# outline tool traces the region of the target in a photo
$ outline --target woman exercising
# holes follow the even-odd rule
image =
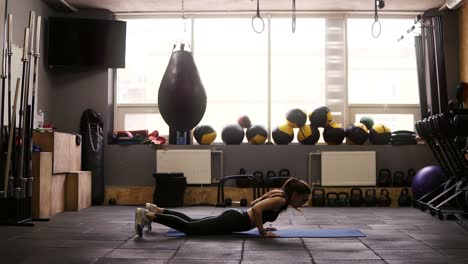
[[[261,237],[276,237],[280,236],[272,232],[275,228],[264,228],[263,224],[267,222],[272,222],[276,220],[279,214],[290,206],[296,209],[307,202],[311,193],[310,188],[306,182],[294,178],[290,178],[285,182],[281,188],[270,191],[265,194],[251,203],[251,207],[246,211],[242,211],[235,209],[230,209],[226,210],[217,216],[211,216],[200,219],[192,219],[184,214],[176,211],[160,208],[153,204],[147,203],[145,208],[137,208],[135,214],[135,230],[139,237],[143,236],[143,229],[146,225],[150,230],[152,221],[180,231],[189,235],[216,235],[227,234],[237,232],[247,231],[256,227]]]

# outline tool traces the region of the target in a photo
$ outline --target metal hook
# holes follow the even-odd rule
[[[256,15],[252,17],[252,27],[256,33],[262,33],[264,31],[265,25],[263,19],[260,15],[259,2],[259,0],[257,0],[257,8]],[[261,22],[261,29],[257,30],[255,26],[255,21],[259,21],[258,20]]]

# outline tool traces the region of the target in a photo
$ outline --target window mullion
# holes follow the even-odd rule
[[[326,19],[326,51],[325,58],[326,78],[326,90],[325,94],[326,98],[326,104],[333,113],[333,119],[335,122],[342,123],[345,127],[346,123],[346,57],[345,47],[346,43],[345,38],[345,20],[341,18],[336,19]]]

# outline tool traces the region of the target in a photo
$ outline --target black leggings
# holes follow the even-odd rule
[[[153,221],[163,225],[164,225],[182,232],[189,235],[209,235],[228,234],[234,232],[246,231],[251,229],[251,222],[247,212],[242,212],[235,209],[229,209],[216,216],[211,216],[199,219],[193,219],[182,213],[175,211],[164,209],[163,214],[157,214]]]

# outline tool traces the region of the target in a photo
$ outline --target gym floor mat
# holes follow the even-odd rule
[[[300,237],[309,238],[330,238],[353,237],[365,237],[366,235],[359,230],[351,229],[287,229],[283,230],[272,231],[280,236],[280,238],[302,238]],[[252,237],[260,237],[257,229],[251,229],[253,230],[243,232],[228,234],[222,236],[229,236]],[[176,230],[169,230],[164,236],[171,237],[182,237],[187,235]]]

